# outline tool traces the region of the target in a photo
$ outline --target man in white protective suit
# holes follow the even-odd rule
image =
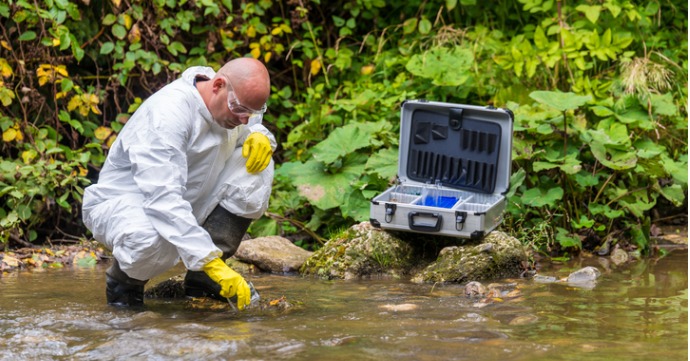
[[[235,252],[252,220],[260,217],[267,208],[272,185],[274,165],[271,158],[276,146],[275,138],[261,123],[270,91],[270,77],[265,65],[252,58],[238,58],[228,62],[216,73],[209,67],[193,67],[186,70],[181,77],[156,92],[141,105],[126,124],[113,144],[99,175],[98,182],[86,188],[82,206],[84,224],[92,231],[94,238],[112,250],[113,264],[106,272],[106,296],[108,304],[127,307],[143,305],[143,292],[146,281],[168,270],[182,260],[188,271],[184,281],[185,293],[190,296],[205,296],[236,301],[240,310],[250,303],[250,287],[243,277],[226,265],[225,260]]]

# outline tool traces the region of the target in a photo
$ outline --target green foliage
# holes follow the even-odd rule
[[[70,220],[57,211],[73,200],[71,216],[77,217],[80,188],[89,183],[81,169],[89,169],[94,177],[118,131],[145,98],[193,64],[218,67],[230,57],[251,56],[265,61],[271,73],[273,89],[265,122],[281,144],[275,155],[278,166],[269,212],[251,226],[254,234],[280,234],[292,237],[305,247],[368,217],[369,200],[392,184],[398,169],[399,107],[404,100],[422,98],[468,104],[503,106],[514,111],[513,169],[505,229],[523,237],[536,249],[556,255],[597,247],[606,236],[619,235],[643,252],[649,249],[650,212],[660,198],[682,206],[687,187],[687,3],[620,0],[562,2],[549,0],[493,1],[449,0],[389,2],[374,0],[237,2],[222,0],[91,1],[61,0],[36,3],[19,0],[0,5],[0,95],[3,137],[2,165],[26,170],[18,179],[2,178],[3,187],[38,188],[33,198],[3,191],[2,240],[12,233],[28,241],[35,238],[23,232]],[[52,199],[61,207],[39,207]],[[71,219],[72,230],[79,227],[76,217]]]

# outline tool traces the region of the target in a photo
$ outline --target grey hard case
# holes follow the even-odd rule
[[[505,109],[420,100],[405,101],[401,108],[400,141],[397,184],[372,199],[370,209],[370,221],[372,225],[385,229],[423,233],[474,239],[480,239],[493,230],[502,222],[506,202],[505,195],[509,189],[511,166],[513,115],[511,111]]]

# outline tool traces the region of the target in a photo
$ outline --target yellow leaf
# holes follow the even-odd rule
[[[264,62],[267,63],[269,62],[272,56],[272,52],[269,51],[264,54]]]
[[[0,44],[1,46],[9,51],[12,51],[12,49],[7,42],[8,41],[3,40],[1,42],[0,40]]]
[[[61,43],[60,39],[58,38],[53,38],[52,41],[52,46],[55,47],[59,46]]]
[[[79,171],[79,176],[84,177],[86,177],[88,174],[88,170],[85,168],[80,166],[78,167]],[[92,253],[93,255],[93,252]],[[95,256],[94,257],[95,259]]]
[[[16,137],[17,133],[15,129],[13,128],[8,128],[8,129],[4,131],[2,137],[4,142],[9,142],[13,141]]]
[[[248,37],[253,38],[256,36],[256,30],[254,26],[250,25],[247,29],[246,33]]]
[[[370,65],[364,65],[366,66],[362,66],[360,71],[362,75],[369,75],[374,71],[375,67],[376,66]]]
[[[13,71],[12,68],[9,64],[4,58],[0,58],[0,74],[3,77],[7,78],[13,75]]]
[[[109,127],[99,126],[94,132],[94,136],[99,140],[104,140],[109,137],[112,133],[112,131]]]
[[[95,113],[93,114],[101,115],[101,112],[98,107],[94,104],[92,104],[91,107],[91,112]]]
[[[321,62],[318,60],[320,59],[315,59],[311,61],[311,75],[315,75],[318,74],[321,68]]]
[[[249,44],[249,48],[252,49],[260,49],[260,44],[256,42],[253,42]]]
[[[128,31],[132,26],[133,21],[131,16],[128,14],[123,14],[119,15],[122,17],[122,26],[123,24]]]
[[[15,133],[16,131],[15,139],[18,143],[19,142],[23,141],[23,134],[15,125]]]
[[[37,156],[38,155],[36,151],[34,150],[27,150],[22,152],[21,157],[24,163],[26,164],[30,164]]]
[[[128,37],[129,42],[134,44],[139,42],[141,38],[141,33],[139,28],[137,24],[134,24],[134,25],[129,32],[127,37]]]
[[[58,92],[57,94],[56,92],[55,99],[57,100],[67,96],[67,92]]]
[[[271,31],[272,36],[273,35],[278,35],[282,34],[282,29],[279,27],[277,27],[275,28]]]
[[[117,136],[113,134],[113,135],[109,137],[107,142],[106,144],[109,149],[110,147],[111,149],[112,145],[117,138]]]
[[[111,0],[112,3],[114,7],[118,8],[120,5],[121,4],[121,0]]]
[[[89,94],[89,99],[88,99],[91,104],[99,104],[100,101],[99,100],[98,96],[94,94]]]
[[[288,33],[292,33],[292,32],[291,28],[287,25],[285,24],[281,24],[280,27],[281,28],[283,32]]]
[[[253,49],[250,52],[253,58],[258,59],[260,56],[261,52],[259,48],[258,47]]]
[[[65,65],[60,65],[56,67],[55,66],[55,70],[57,71],[57,73],[65,77],[68,77],[68,73]]]
[[[82,102],[81,101],[80,97],[76,96],[75,96],[70,99],[70,100],[67,107],[68,111],[72,111],[81,105]]]

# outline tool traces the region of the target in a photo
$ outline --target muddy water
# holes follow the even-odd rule
[[[491,300],[468,299],[461,285],[415,285],[403,280],[321,281],[293,276],[260,275],[250,277],[266,300],[284,296],[297,305],[288,311],[249,311],[238,315],[228,311],[192,310],[185,301],[148,300],[145,311],[120,310],[105,306],[103,273],[106,265],[89,268],[23,272],[0,277],[0,360],[398,360],[686,360],[688,356],[688,251],[675,251],[663,259],[639,262],[614,269],[593,259],[544,267],[540,274],[561,277],[586,265],[594,265],[603,272],[595,289],[584,289],[557,283],[539,283],[527,280],[508,280],[501,283],[511,294]]]

